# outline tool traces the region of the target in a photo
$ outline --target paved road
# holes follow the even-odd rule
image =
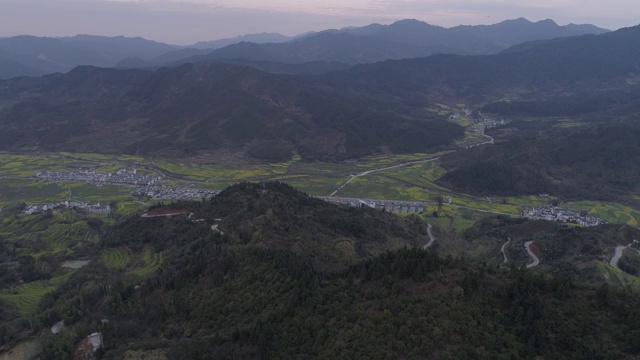
[[[488,138],[488,140],[484,142],[479,143],[468,146],[465,148],[467,149],[483,145],[488,144],[493,144],[495,143],[494,138],[488,135],[484,134],[482,134],[483,137]]]
[[[413,161],[392,166],[381,168],[369,170],[353,175],[348,181],[343,184],[331,194],[328,196],[331,197],[335,196],[335,194],[352,181],[358,177],[366,176],[372,173],[388,170],[405,166],[414,164],[423,163],[439,160],[440,156],[435,158]]]
[[[614,256],[612,258],[610,262],[610,265],[615,268],[619,270],[618,263],[622,255],[624,250],[630,247],[630,245],[626,246],[620,246],[616,247]]]
[[[529,256],[533,259],[533,262],[529,264],[527,264],[526,268],[531,268],[539,265],[540,262],[538,257],[531,251],[530,246],[534,241],[529,241],[524,244]]]
[[[502,252],[503,258],[504,258],[503,263],[507,263],[508,261],[508,259],[505,251],[505,247],[510,243],[511,239],[509,238],[508,237],[508,241],[502,245],[501,250],[501,254]]]
[[[429,239],[428,243],[423,246],[423,250],[424,248],[425,250],[432,246],[435,240],[434,235],[433,237],[431,230],[432,230],[432,226],[433,225],[429,224],[427,226],[427,231]]]

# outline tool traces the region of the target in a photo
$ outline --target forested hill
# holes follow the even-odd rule
[[[463,135],[462,127],[443,121],[430,121],[424,118],[410,118],[392,111],[374,111],[375,101],[364,98],[352,98],[347,94],[316,89],[287,78],[264,73],[247,67],[222,64],[198,64],[154,71],[104,69],[89,67],[79,67],[64,75],[53,75],[40,78],[22,78],[0,82],[0,148],[7,150],[27,149],[109,153],[127,153],[188,156],[205,152],[209,154],[216,151],[241,152],[270,161],[289,159],[295,151],[307,159],[337,160],[376,153],[384,149],[399,152],[421,152],[447,145],[455,138]]]
[[[383,228],[412,247],[413,221],[369,209],[343,209],[308,197],[282,184],[237,184],[209,202],[171,204],[173,210],[180,207],[194,211],[192,217],[134,218],[114,227],[101,241],[102,246],[154,247],[165,252],[165,260],[153,275],[142,280],[102,266],[87,267],[75,273],[63,287],[44,297],[36,324],[65,320],[65,331],[58,336],[42,336],[49,353],[60,357],[70,353],[79,334],[99,327],[104,340],[103,359],[154,356],[159,359],[198,359],[221,358],[275,359],[307,357],[320,358],[507,358],[548,357],[604,359],[639,356],[640,308],[637,295],[612,288],[579,283],[565,272],[552,272],[536,275],[518,267],[503,268],[450,257],[444,259],[416,247],[386,253],[380,251],[399,247],[390,242],[391,235],[380,238],[375,234]],[[311,259],[333,260],[333,251],[359,256],[345,258],[352,266],[320,271]],[[209,228],[211,217],[221,216],[219,225],[224,235]],[[357,254],[352,245],[358,244],[369,253]]]
[[[566,134],[507,142],[489,147],[476,148],[463,151],[443,157],[442,165],[451,170],[437,181],[441,184],[468,193],[482,195],[517,195],[546,193],[569,199],[623,200],[640,190],[640,174],[638,170],[640,166],[640,130],[637,125],[623,123],[612,125],[601,125],[572,131]]]
[[[241,183],[228,188],[209,201],[174,205],[193,211],[192,219],[204,219],[207,224],[217,224],[217,228],[242,245],[269,249],[290,251],[309,262],[317,270],[334,270],[346,267],[361,259],[369,258],[387,251],[407,247],[421,247],[428,241],[425,223],[415,218],[400,218],[390,213],[380,212],[367,207],[357,208],[337,206],[307,195],[283,183],[268,182],[259,184]],[[125,244],[130,238],[138,244],[141,238],[160,242],[155,246],[158,251],[172,242],[163,240],[168,236],[155,237],[160,230],[156,223],[165,223],[160,220],[151,221],[146,218],[133,218],[107,232],[106,239],[110,246]],[[171,233],[165,229],[160,232]]]

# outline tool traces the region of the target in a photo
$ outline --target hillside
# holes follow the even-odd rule
[[[420,152],[446,145],[462,134],[462,127],[442,121],[415,120],[390,112],[382,113],[372,110],[374,103],[366,99],[351,99],[341,94],[322,91],[300,84],[288,78],[271,75],[245,67],[223,64],[198,64],[154,71],[105,69],[80,67],[67,74],[50,76],[37,79],[17,79],[0,83],[0,125],[3,149],[65,150],[83,152],[150,154],[170,156],[188,156],[217,150],[238,152],[273,161],[289,159],[295,151],[307,159],[341,159],[366,155],[388,149],[398,152]]]
[[[529,356],[579,358],[635,357],[640,351],[633,335],[640,332],[637,294],[632,289],[622,292],[600,280],[585,282],[565,265],[544,273],[451,257],[441,258],[433,252],[420,250],[420,230],[426,224],[365,208],[348,210],[313,199],[281,183],[237,184],[211,200],[200,203],[176,203],[169,207],[194,210],[194,215],[163,218],[132,218],[108,228],[101,240],[101,247],[153,248],[164,253],[164,261],[144,278],[130,275],[126,268],[116,271],[98,263],[77,271],[57,290],[44,297],[33,324],[48,333],[40,336],[48,352],[61,357],[72,352],[81,335],[99,328],[104,340],[103,359],[149,356],[160,358],[292,358],[303,356],[334,358],[349,356],[376,357],[382,354],[388,357],[497,358],[505,354],[518,358]],[[554,233],[554,225],[497,219],[485,221],[465,234],[470,242],[489,236],[513,236],[515,241]],[[586,238],[591,245],[604,241],[608,245],[614,228],[590,230],[567,230],[558,237],[573,240]],[[66,322],[63,333],[50,335],[48,326],[62,319]],[[207,228],[218,215],[224,235]],[[335,245],[335,241],[358,244],[357,248]],[[5,310],[9,322],[16,316]],[[581,252],[593,254],[584,244]],[[193,220],[204,215],[204,222]],[[375,234],[384,229],[383,238]]]
[[[564,199],[584,199],[629,201],[629,195],[640,193],[639,181],[637,169],[640,165],[640,150],[637,139],[640,134],[637,123],[627,124],[623,123],[612,125],[595,125],[582,129],[540,136],[530,139],[513,140],[493,146],[477,148],[463,151],[443,157],[443,166],[451,170],[438,180],[439,184],[470,194],[507,196],[512,195],[526,195],[544,193],[552,194]]]

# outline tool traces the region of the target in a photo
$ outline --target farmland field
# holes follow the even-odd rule
[[[145,249],[142,255],[142,262],[139,267],[135,268],[130,272],[141,277],[145,277],[149,275],[153,272],[163,263],[164,257],[162,252],[158,253],[153,252],[149,249]]]
[[[100,258],[102,262],[107,266],[116,269],[123,269],[127,267],[131,261],[132,257],[131,253],[128,249],[124,248],[111,248],[113,249],[108,249],[103,252]]]
[[[47,293],[54,290],[66,282],[73,273],[73,271],[68,271],[63,274],[48,280],[43,280],[19,285],[9,289],[4,289],[0,290],[0,299],[14,303],[18,309],[23,314],[29,314],[36,310],[39,302]]]

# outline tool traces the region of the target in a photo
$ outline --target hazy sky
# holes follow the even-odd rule
[[[492,24],[503,20],[524,17],[534,21],[550,18],[562,25],[569,23],[589,23],[612,29],[640,24],[640,0],[381,0],[0,0],[0,37],[27,34],[42,36],[60,36],[81,34],[140,36],[150,39],[177,44],[189,44],[197,41],[210,40],[257,32],[279,32],[289,36],[309,31],[350,26],[360,26],[374,22],[387,23],[406,18],[412,18],[447,27],[462,24]]]

